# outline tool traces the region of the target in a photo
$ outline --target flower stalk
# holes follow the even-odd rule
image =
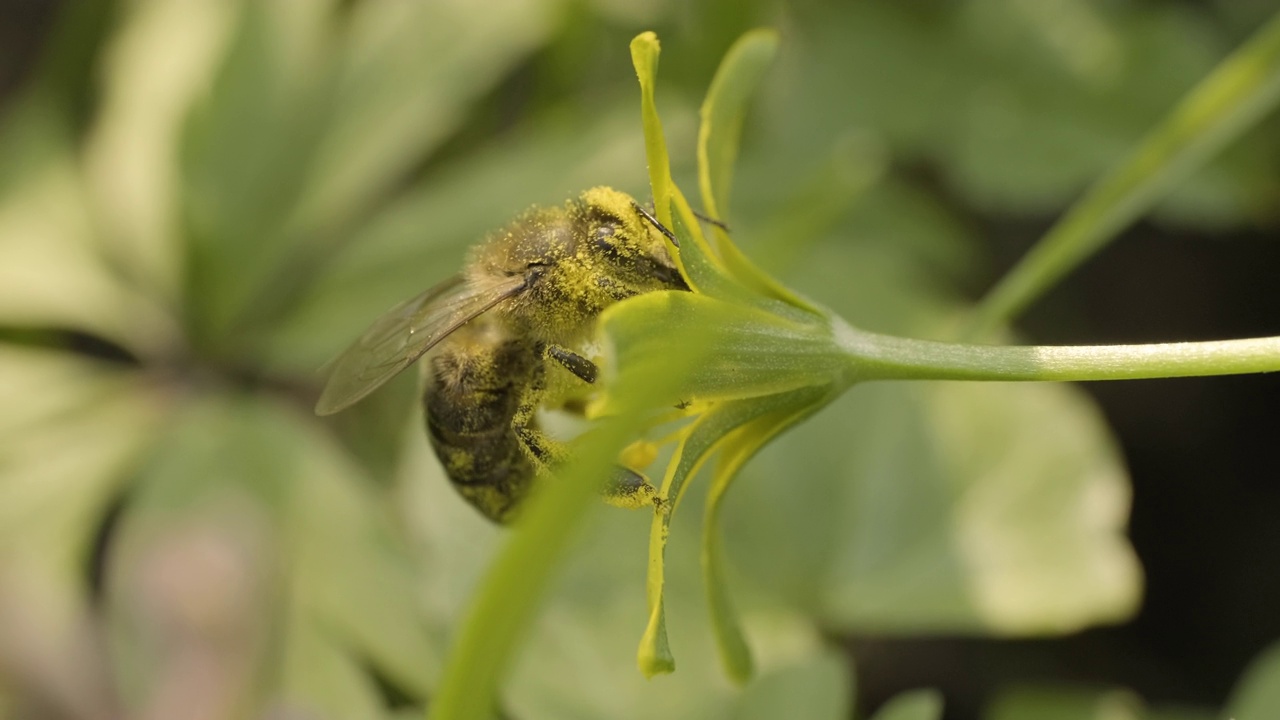
[[[881,380],[1053,381],[1066,382],[1145,379],[1242,374],[1280,371],[1280,336],[1216,341],[1123,345],[1075,346],[998,346],[939,342],[884,335],[857,330],[835,319],[834,337],[846,354],[850,382]]]

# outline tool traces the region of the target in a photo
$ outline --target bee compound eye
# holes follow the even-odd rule
[[[593,234],[593,238],[596,244],[600,249],[608,251],[616,250],[615,238],[616,232],[616,227],[612,224],[607,223],[601,225],[596,228]]]

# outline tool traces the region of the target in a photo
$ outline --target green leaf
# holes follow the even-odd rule
[[[1224,716],[1241,720],[1252,720],[1256,718],[1270,718],[1280,715],[1280,644],[1273,644],[1252,662],[1232,692]]]
[[[635,36],[630,45],[631,58],[639,80],[641,92],[641,115],[650,182],[657,219],[668,228],[672,227],[671,198],[674,188],[670,172],[670,162],[664,138],[661,120],[656,108],[655,88],[660,46],[656,35],[651,31]]]
[[[107,578],[107,630],[113,666],[126,714],[142,714],[151,708],[162,708],[167,688],[210,678],[208,706],[219,711],[261,707],[269,687],[255,678],[264,676],[275,651],[270,620],[284,612],[286,577],[278,571],[284,557],[283,529],[292,488],[299,482],[296,464],[299,431],[278,406],[246,398],[205,397],[186,405],[168,426],[153,455],[140,472],[111,544]],[[197,677],[178,659],[210,642],[223,650],[209,654]]]
[[[83,583],[82,569],[90,556],[98,518],[126,486],[132,465],[151,443],[163,404],[130,373],[114,371],[63,353],[12,347],[0,344],[0,565],[40,568],[40,574],[59,578],[59,586],[69,590],[79,589]]]
[[[714,220],[727,216],[729,193],[748,101],[771,64],[777,48],[777,32],[762,29],[748,32],[738,39],[726,54],[712,82],[702,107],[697,151],[700,188],[705,211]],[[713,226],[712,231],[716,238],[717,255],[727,273],[746,286],[763,295],[816,312],[816,308],[790,291],[761,270],[739,251],[723,227]],[[700,287],[705,292],[716,293]]]
[[[984,0],[924,9],[889,3],[839,3],[811,9],[795,18],[797,42],[789,47],[762,139],[738,182],[742,198],[767,198],[796,183],[795,175],[823,159],[831,140],[853,126],[882,136],[901,163],[930,163],[948,190],[986,213],[1027,217],[1056,213],[1086,186],[1115,165],[1118,152],[1133,146],[1242,34],[1263,25],[1261,19],[1237,24],[1237,29],[1204,22],[1202,14],[1178,5],[1117,6],[1106,3],[1021,3],[1014,0]],[[1260,132],[1175,189],[1157,213],[1182,225],[1245,225],[1269,207],[1267,189],[1275,174],[1265,165],[1276,145],[1274,133]],[[748,168],[766,156],[771,160],[758,176]]]
[[[702,556],[703,574],[713,628],[721,655],[721,661],[730,677],[737,682],[744,683],[752,676],[753,662],[728,590],[721,539],[720,514],[724,498],[743,465],[778,434],[817,411],[826,402],[821,393],[794,392],[786,404],[750,421],[732,432],[725,440],[708,493],[702,525]]]
[[[781,206],[758,220],[752,214],[742,226],[742,237],[749,240],[755,262],[771,268],[779,276],[798,259],[814,252],[814,246],[837,229],[837,225],[855,206],[863,211],[858,219],[877,213],[892,225],[896,247],[902,247],[905,233],[916,220],[915,213],[897,213],[878,201],[886,191],[875,193],[876,200],[862,198],[880,181],[888,166],[887,152],[882,142],[868,134],[850,131],[833,143],[830,151],[809,177],[797,182],[795,188],[779,192],[776,187],[769,190],[769,195],[782,195]],[[850,231],[849,237],[866,239],[866,231]]]
[[[329,440],[309,427],[308,438],[297,446],[300,484],[294,495],[289,520],[293,583],[297,593],[297,612],[305,614],[330,639],[363,663],[371,663],[400,690],[419,699],[425,698],[442,665],[442,646],[430,633],[420,587],[422,571],[413,562],[380,488]],[[415,422],[411,428],[421,442],[421,432]]]
[[[1165,193],[1273,109],[1280,100],[1280,13],[1228,58],[1186,96],[1161,125],[1155,128],[1123,163],[1092,186],[1015,268],[1009,272],[982,302],[972,331],[978,335],[1016,316],[1046,290],[1111,240],[1116,234],[1152,207]]]
[[[785,418],[820,401],[827,391],[821,387],[805,387],[792,392],[745,400],[728,401],[715,404],[684,429],[675,453],[669,463],[658,495],[666,501],[660,512],[655,513],[650,534],[648,584],[650,618],[639,651],[641,669],[647,676],[674,670],[674,660],[668,646],[663,596],[665,581],[665,550],[670,531],[671,520],[688,487],[688,483],[710,456],[728,440],[731,432],[765,416],[779,415]],[[727,664],[733,674],[743,681],[749,672],[744,666],[745,643],[736,638],[728,642],[739,645],[728,651]]]
[[[280,700],[292,707],[301,707],[324,713],[324,717],[358,720],[380,720],[387,716],[377,685],[345,648],[328,636],[302,615],[292,615],[281,660]]]
[[[700,224],[687,200],[671,178],[669,158],[654,97],[658,59],[660,49],[656,36],[651,32],[638,35],[631,43],[632,60],[641,84],[642,117],[651,188],[658,220],[681,240],[676,256],[686,279],[695,291],[717,297],[730,298],[746,303],[761,304],[745,289],[750,288],[788,304],[811,311],[815,308],[792,294],[759,271],[737,251],[723,230],[716,228],[722,252],[716,253],[707,242]],[[717,139],[724,129],[708,127],[712,123],[731,122],[732,108],[726,107],[725,113],[708,113],[704,104],[702,143],[711,141],[713,131]],[[725,68],[725,82],[737,87],[735,78],[745,67],[736,61]],[[700,173],[709,173],[704,156],[700,153]],[[716,145],[723,151],[728,149],[727,141],[736,142],[736,138],[730,137]],[[756,36],[748,36],[744,46],[750,48],[757,43]],[[729,159],[722,155],[718,162],[725,162]]]
[[[470,108],[538,47],[546,42],[554,26],[558,4],[544,0],[497,0],[478,13],[471,6],[434,3],[371,2],[354,5],[343,27],[333,74],[332,114],[320,145],[299,221],[308,231],[321,232],[342,225],[360,213],[466,122]]]
[[[59,702],[70,708],[98,708],[111,713],[115,696],[97,671],[102,662],[95,614],[87,590],[103,514],[128,488],[136,464],[152,443],[163,411],[163,399],[151,393],[134,374],[58,352],[0,345],[0,649],[15,696],[33,688],[59,687]]]
[[[257,340],[245,326],[259,329],[278,313],[278,297],[301,281],[295,266],[287,276],[281,273],[293,258],[288,225],[311,174],[332,93],[327,27],[334,7],[331,1],[300,4],[272,1],[242,4],[212,83],[188,118],[180,143],[182,216],[188,247],[185,267],[186,315],[192,342],[203,352],[235,357]]]
[[[62,136],[42,159],[34,159],[22,183],[15,183],[0,200],[0,324],[11,327],[73,329],[110,340],[142,356],[157,352],[173,343],[178,334],[167,311],[152,298],[140,293],[116,273],[100,252],[99,239],[69,139]],[[13,117],[12,122],[48,123],[48,118],[36,113]],[[20,137],[25,131],[9,128]]]
[[[366,3],[345,14],[329,3],[253,3],[245,5],[211,92],[192,117],[183,140],[184,217],[193,248],[188,266],[190,317],[196,344],[225,356],[256,356],[274,337],[273,326],[306,294],[311,277],[350,236],[352,225],[362,219],[467,120],[467,111],[533,48],[543,42],[552,26],[554,4],[541,0],[506,0],[492,12],[476,13],[441,4]]]
[[[870,720],[941,720],[943,709],[943,698],[937,690],[915,690],[897,695],[878,709]]]
[[[827,627],[876,632],[955,631],[1009,634],[1058,634],[1127,617],[1136,609],[1141,587],[1140,569],[1124,534],[1130,495],[1122,462],[1097,410],[1078,390],[1054,385],[872,383],[855,387],[819,421],[784,437],[747,470],[760,478],[742,484],[737,513],[729,519],[727,540],[747,575],[821,617]]]
[[[216,581],[220,575],[199,564],[208,559],[200,548],[210,548],[245,578],[210,596],[211,609],[247,654],[239,659],[249,668],[280,651],[269,643],[291,641],[261,624],[284,612],[349,656],[325,665],[335,673],[347,666],[371,665],[405,691],[421,697],[440,662],[417,599],[417,576],[374,488],[307,414],[263,399],[210,396],[186,406],[146,468],[124,516],[112,566],[113,624],[120,661],[127,672],[128,695],[137,703],[149,696],[171,651],[150,629],[147,612],[175,612],[184,600],[182,594],[159,597],[145,581],[153,569],[191,564],[194,587],[200,589],[204,572]],[[308,651],[284,646],[285,655]],[[244,614],[232,613],[237,604],[242,601]]]
[[[729,197],[747,104],[772,62],[777,49],[778,37],[775,31],[763,29],[743,34],[727,52],[713,79],[702,106],[698,145],[699,182],[704,212],[713,219],[722,219],[729,214]]]
[[[114,266],[127,273],[131,281],[172,308],[181,298],[183,246],[178,148],[186,119],[217,68],[236,20],[239,5],[215,0],[202,0],[179,6],[164,2],[141,2],[124,5],[124,20],[112,36],[100,64],[102,87],[84,154],[86,190],[104,248]]]
[[[737,710],[732,717],[742,720],[785,720],[791,718],[803,718],[807,720],[842,720],[852,716],[853,702],[851,687],[852,669],[844,656],[829,650],[812,657],[761,676],[759,681],[745,688],[737,703]]]

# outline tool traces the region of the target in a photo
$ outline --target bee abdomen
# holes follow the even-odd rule
[[[485,352],[469,346],[456,350],[451,349],[432,359],[424,396],[425,419],[431,443],[449,478],[462,495],[488,517],[499,522],[510,521],[512,511],[526,495],[536,473],[532,462],[522,449],[512,425],[523,392],[531,381],[529,353],[523,344],[508,342],[497,348],[484,348]]]

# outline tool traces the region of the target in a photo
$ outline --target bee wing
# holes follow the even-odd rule
[[[318,415],[333,414],[359,401],[412,364],[441,340],[468,322],[525,288],[525,278],[514,276],[502,282],[482,288],[471,286],[462,275],[456,275],[415,297],[396,306],[379,317],[362,336],[332,362],[329,378],[315,409]]]

